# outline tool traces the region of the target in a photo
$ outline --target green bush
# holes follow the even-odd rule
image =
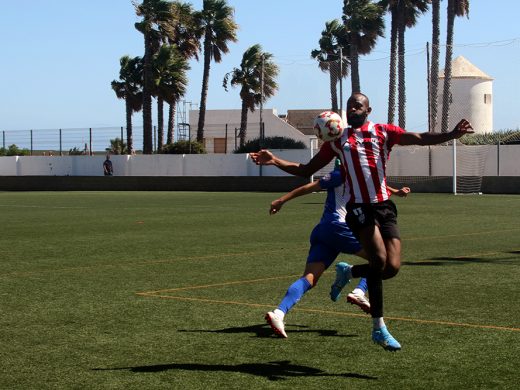
[[[30,151],[26,148],[20,149],[17,145],[13,144],[6,149],[5,147],[0,148],[0,156],[26,156],[30,155]]]
[[[236,149],[233,153],[244,153],[255,152],[261,149],[305,149],[306,145],[301,141],[297,141],[291,138],[279,136],[273,137],[266,137],[261,141],[259,137],[246,142],[244,146]]]
[[[170,144],[165,145],[162,149],[157,152],[163,154],[207,154],[202,143],[194,141],[181,140]]]
[[[110,153],[115,155],[119,155],[128,154],[128,150],[127,145],[121,138],[110,139],[110,147],[106,148],[105,150]]]

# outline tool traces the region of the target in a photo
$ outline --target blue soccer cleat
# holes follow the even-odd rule
[[[378,344],[388,351],[397,351],[401,349],[401,345],[389,332],[386,327],[386,326],[379,329],[374,329],[372,332],[372,339],[374,343]]]
[[[336,302],[338,299],[342,290],[350,281],[352,277],[351,270],[352,266],[345,262],[341,262],[336,265],[336,277],[335,282],[331,285],[330,297],[332,301]]]

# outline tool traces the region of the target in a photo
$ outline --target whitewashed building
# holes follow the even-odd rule
[[[206,110],[204,136],[204,142],[205,148],[208,153],[232,153],[235,148],[239,145],[238,130],[240,126],[241,109],[229,110]],[[281,136],[293,139],[297,141],[301,141],[309,148],[311,135],[306,135],[283,119],[278,116],[276,109],[263,109],[262,116],[265,131],[264,136],[269,137]],[[260,112],[257,108],[254,113],[248,112],[248,119],[247,126],[246,141],[260,137]],[[196,139],[197,126],[199,115],[199,110],[191,110],[189,113],[189,127],[190,135],[192,140]]]
[[[458,56],[452,63],[451,103],[449,113],[449,126],[448,131],[462,118],[468,119],[471,123],[476,133],[486,133],[494,131],[493,122],[493,96],[492,92],[493,78],[485,73],[474,65],[463,56]],[[435,132],[441,132],[442,114],[443,86],[444,82],[444,69],[439,73],[438,112],[438,117],[435,128]]]

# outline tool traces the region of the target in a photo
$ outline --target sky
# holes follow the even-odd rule
[[[140,20],[136,15],[131,0],[0,0],[0,44],[2,55],[0,78],[0,130],[44,129],[125,126],[124,101],[118,100],[110,86],[111,81],[118,78],[120,56],[143,56],[143,36],[135,30],[134,23]],[[261,0],[227,0],[235,10],[235,19],[239,26],[238,42],[229,44],[230,51],[219,64],[212,63],[206,109],[240,109],[239,90],[231,88],[226,92],[221,85],[224,75],[239,66],[244,50],[255,44],[260,43],[264,51],[271,53],[280,70],[278,93],[263,106],[284,114],[289,109],[326,109],[330,107],[328,76],[319,70],[315,61],[310,58],[310,52],[316,48],[326,21],[341,17],[342,0]],[[454,56],[462,55],[493,78],[494,130],[520,128],[520,106],[518,96],[520,88],[520,33],[517,27],[520,4],[519,0],[471,0],[469,19],[457,18],[455,23]],[[420,18],[416,27],[406,32],[407,129],[411,131],[427,131],[426,66],[426,42],[431,40],[431,14],[427,13]],[[371,119],[377,122],[386,122],[387,109],[390,23],[388,19],[386,37],[380,39],[374,51],[360,59],[361,90],[370,97],[372,110]],[[187,93],[184,100],[193,103],[184,105],[196,109],[200,100],[203,63],[192,60]],[[446,0],[441,3],[441,42],[445,42]],[[345,104],[350,90],[350,77],[343,84]],[[142,116],[139,112],[133,119],[135,126],[142,126]],[[195,9],[201,9],[203,0],[191,0]],[[444,47],[442,47],[440,69],[444,68]]]

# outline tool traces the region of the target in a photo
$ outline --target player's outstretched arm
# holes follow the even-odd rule
[[[263,149],[257,152],[249,153],[250,158],[258,165],[273,165],[282,170],[288,173],[296,176],[309,177],[323,167],[330,161],[323,161],[319,154],[315,155],[307,164],[303,164],[284,160],[278,157],[268,150],[267,149]]]
[[[285,203],[297,197],[321,190],[319,180],[315,181],[299,187],[293,190],[279,198],[273,201],[271,204],[269,214],[275,214],[280,211],[280,210]]]
[[[408,187],[403,187],[400,189],[396,189],[392,187],[388,186],[387,187],[392,195],[398,196],[401,197],[407,197],[407,196],[411,191],[412,190]]]
[[[398,144],[401,145],[434,145],[449,141],[453,139],[457,139],[465,135],[474,133],[472,126],[466,119],[462,119],[450,133],[429,133],[431,132],[418,133],[408,132],[401,134]]]

